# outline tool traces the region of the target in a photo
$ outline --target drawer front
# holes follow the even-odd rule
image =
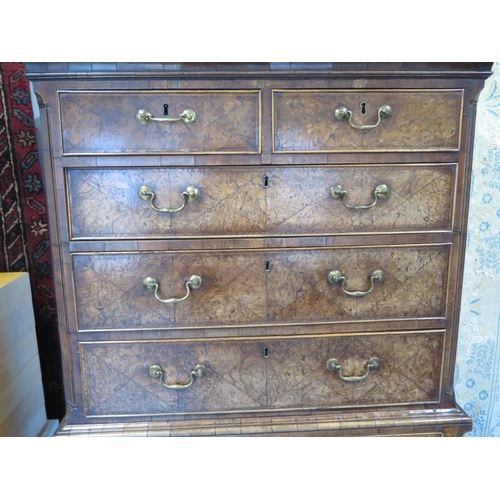
[[[367,232],[450,231],[452,227],[456,164],[430,165],[281,168],[228,168],[171,169],[153,168],[127,169],[70,169],[66,170],[69,202],[71,235],[72,239],[172,238],[253,236],[307,235]],[[198,190],[198,199],[185,202],[183,195],[190,187]],[[148,187],[155,197],[141,199],[139,193],[142,186]],[[387,186],[387,196],[379,196],[380,186]],[[337,187],[345,194],[331,196]],[[173,213],[167,210],[180,210]]]
[[[267,202],[267,231],[272,234],[316,234],[435,231],[450,231],[453,221],[453,209],[456,175],[456,164],[430,164],[423,165],[369,166],[365,165],[324,168],[318,167],[273,169],[268,177]]]
[[[463,101],[463,92],[459,90],[431,91],[421,90],[388,90],[384,91],[354,90],[345,91],[329,90],[308,91],[290,90],[274,90],[273,95],[273,114],[274,152],[340,152],[373,151],[411,151],[458,150],[460,142]],[[384,106],[390,106],[390,116],[384,115]],[[338,116],[346,118],[340,119],[336,118],[336,111],[340,108]],[[342,113],[342,108],[350,113]]]
[[[116,155],[161,154],[260,153],[260,91],[125,91],[101,92],[97,91],[79,92],[59,92],[59,99],[63,155],[80,155],[111,154]],[[171,122],[162,122],[151,120],[141,124],[136,117],[140,110],[145,110],[154,118],[179,118],[186,110],[195,112],[195,120],[187,124],[182,120]],[[163,114],[168,107],[168,116]]]
[[[253,234],[266,233],[266,195],[262,170],[249,168],[236,170],[225,167],[221,168],[179,169],[171,168],[109,169],[105,170],[67,169],[67,178],[71,234],[72,239],[121,238],[159,238]],[[183,192],[188,192],[190,187],[198,189],[198,196],[196,200],[184,202]],[[140,199],[139,193],[142,186],[149,187],[155,198]],[[165,209],[176,210],[181,208],[179,212],[168,213]]]
[[[80,331],[99,330],[200,328],[205,327],[303,324],[415,318],[445,318],[447,275],[451,244],[436,245],[339,248],[293,250],[194,252],[110,253],[74,254],[73,260],[78,326]],[[196,282],[191,276],[200,276],[203,283]],[[381,281],[375,272],[380,270],[383,275]],[[170,299],[185,299],[174,304]]]
[[[222,340],[109,342],[79,343],[86,416],[93,417],[237,411],[251,411],[383,405],[435,403],[439,401],[444,331],[362,335],[285,338],[263,338],[252,340]]]

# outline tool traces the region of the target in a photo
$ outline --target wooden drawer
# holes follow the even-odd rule
[[[266,229],[266,191],[264,187],[264,171],[260,169],[244,168],[239,169],[214,167],[193,169],[171,168],[109,169],[104,170],[80,169],[70,169],[66,170],[70,218],[71,238],[76,239],[119,238],[159,238],[247,234],[263,234]],[[180,212],[174,213],[157,212],[151,206],[151,199],[141,199],[139,192],[142,186],[149,187],[154,194],[153,205],[158,208],[178,209],[184,205],[183,193],[193,186],[200,192],[196,201],[188,201]]]
[[[259,153],[261,148],[260,117],[260,91],[206,91],[59,91],[59,97],[61,132],[63,155],[93,155],[98,154],[131,155],[144,154]],[[177,118],[187,110],[195,113],[195,121],[158,122],[150,120],[142,125],[136,117],[140,109],[149,112],[153,118]],[[164,115],[165,106],[168,106],[168,116]]]
[[[364,165],[331,167],[291,168],[273,169],[268,177],[267,210],[268,232],[279,234],[318,234],[450,231],[453,225],[456,164],[401,164],[397,165],[372,166]]]
[[[442,364],[444,331],[281,338],[277,337],[246,339],[175,341],[170,340],[110,342],[83,342],[79,344],[86,417],[92,417],[245,411],[356,407],[360,406],[435,403],[439,402]],[[200,377],[190,374],[200,364],[197,373]],[[370,370],[367,365],[375,357],[380,362],[372,361]],[[364,377],[355,382],[352,377]]]
[[[463,90],[273,90],[273,146],[275,152],[331,152],[414,151],[459,150],[463,101]],[[342,120],[336,118],[336,112],[341,107],[351,112],[351,126],[348,115]],[[379,110],[384,106],[389,106],[391,110],[390,117],[379,119]],[[371,127],[363,129],[354,128],[366,126]]]
[[[452,227],[456,171],[456,164],[417,164],[411,165],[381,166],[298,167],[290,168],[242,168],[220,167],[189,169],[183,168],[67,169],[68,207],[72,239],[179,238],[210,237],[303,235],[374,232],[450,231]],[[142,186],[146,186],[154,193],[153,206],[162,209],[184,209],[175,213],[158,212],[151,207],[151,199],[142,200],[138,194]],[[190,186],[198,189],[199,195],[195,201],[184,203],[183,195]],[[388,188],[387,198],[375,195],[377,188],[384,185]],[[346,193],[339,198],[331,196],[332,188],[338,187]]]
[[[415,318],[445,318],[446,288],[451,244],[430,245],[328,248],[300,250],[237,250],[205,252],[195,251],[126,253],[85,253],[73,254],[74,280],[78,326],[80,331],[116,329],[158,329],[322,323]],[[192,274],[201,276],[203,283],[198,289],[188,283]],[[157,279],[157,288],[146,289],[142,283],[145,278]],[[345,282],[328,280],[333,270],[344,274]],[[385,274],[381,283],[371,276],[377,269]],[[187,296],[185,300],[174,304],[158,301]],[[352,292],[361,292],[356,297]]]

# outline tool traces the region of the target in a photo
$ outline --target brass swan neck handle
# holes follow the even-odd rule
[[[370,273],[370,277],[371,285],[370,289],[366,291],[352,291],[346,290],[345,286],[346,282],[346,278],[341,272],[337,270],[332,270],[328,275],[328,282],[331,284],[341,284],[343,292],[347,295],[355,297],[362,297],[372,292],[376,283],[381,283],[384,279],[385,275],[382,270],[375,270]]]
[[[341,199],[345,207],[349,209],[357,210],[361,210],[368,209],[374,207],[377,203],[379,199],[385,199],[390,195],[390,190],[388,186],[384,184],[380,184],[374,189],[373,194],[374,200],[371,204],[367,205],[351,205],[347,203],[347,194],[346,190],[339,185],[330,188],[330,194],[331,198],[336,199]]]
[[[164,213],[175,213],[179,212],[185,208],[188,202],[196,201],[199,197],[200,192],[198,188],[193,186],[188,186],[182,194],[183,200],[183,204],[178,208],[159,208],[154,205],[154,200],[156,196],[155,192],[151,188],[147,186],[141,186],[138,191],[138,195],[141,199],[150,203],[151,208],[157,212]]]
[[[189,388],[193,383],[196,378],[201,378],[206,375],[207,370],[205,366],[200,364],[195,366],[189,375],[190,379],[188,383],[184,384],[166,384],[164,381],[164,371],[160,365],[154,364],[149,367],[149,375],[154,378],[160,378],[160,381],[163,387],[174,390],[183,390]]]
[[[351,111],[344,107],[339,107],[334,111],[335,118],[341,121],[348,119],[348,122],[351,127],[355,129],[362,130],[372,129],[376,127],[380,124],[382,119],[386,119],[392,117],[392,108],[388,105],[384,105],[379,107],[378,112],[378,120],[375,124],[371,125],[357,125],[352,122],[352,111]]]
[[[144,278],[143,283],[143,287],[147,290],[154,293],[155,297],[159,302],[167,304],[175,304],[181,302],[185,300],[189,297],[190,293],[190,289],[199,289],[203,283],[203,279],[198,275],[192,275],[188,280],[185,285],[187,291],[185,296],[180,298],[175,298],[163,299],[159,297],[158,292],[159,287],[159,283],[157,279],[153,277],[149,277]]]
[[[347,382],[359,382],[367,378],[372,370],[380,368],[381,363],[379,357],[373,357],[368,360],[366,371],[363,375],[359,376],[345,376],[342,372],[342,368],[340,362],[336,358],[332,358],[328,360],[326,366],[328,370],[333,371],[337,371],[341,379]]]
[[[173,122],[182,121],[187,124],[194,122],[196,119],[196,113],[191,110],[186,110],[181,113],[178,117],[164,117],[160,118],[154,117],[152,113],[146,110],[142,109],[136,113],[136,118],[139,123],[144,125],[151,121],[162,122]]]

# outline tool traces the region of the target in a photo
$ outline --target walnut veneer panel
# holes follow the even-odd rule
[[[196,341],[188,342],[171,341],[79,343],[86,413],[90,416],[186,413],[202,413],[247,410],[278,410],[294,408],[362,406],[366,405],[435,402],[439,399],[444,331],[432,332],[344,336],[336,337],[276,338],[252,340]],[[164,384],[186,384],[195,365],[202,364],[207,368],[205,377],[195,379],[191,387],[181,390],[163,388],[159,379],[150,377],[149,366],[159,364],[164,372]],[[343,376],[359,376],[365,373],[368,359],[375,356],[380,359],[380,368],[371,371],[367,378],[359,382],[347,382],[340,379],[338,373],[327,370],[326,363],[331,357],[341,361]]]
[[[293,152],[322,151],[326,152],[373,151],[413,151],[458,150],[461,132],[461,121],[463,94],[461,90],[430,91],[422,90],[358,90],[339,91],[317,90],[274,90],[273,95],[273,108],[274,148],[275,152]],[[392,116],[382,120],[377,127],[365,130],[358,130],[351,127],[346,120],[341,121],[335,118],[335,110],[339,107],[345,107],[353,113],[352,120],[355,125],[373,125],[377,123],[379,107],[389,105],[392,109]],[[365,114],[360,110],[363,102]]]
[[[364,232],[449,231],[452,227],[456,164],[418,165],[272,168],[206,168],[70,169],[66,170],[68,190],[72,239],[118,238],[158,238],[206,236],[318,234]],[[182,205],[182,194],[188,186],[195,186],[201,191],[198,200],[190,203],[180,212],[172,214],[156,212],[138,196],[138,189],[145,184],[155,192],[154,205],[160,208],[176,208]],[[346,203],[353,205],[370,205],[374,199],[374,188],[385,183],[391,191],[387,199],[380,199],[371,209],[357,210],[346,208],[340,200],[334,200],[329,193],[331,187],[341,185],[347,192]]]
[[[91,91],[87,92],[59,92],[59,99],[63,155],[107,154],[188,153],[260,153],[260,91],[254,91],[121,91],[107,92]],[[196,120],[188,124],[181,122],[162,123],[152,121],[141,125],[136,119],[137,112],[142,109],[149,111],[155,118],[164,118],[164,104],[168,105],[168,117],[177,117],[187,109],[196,112]]]
[[[269,322],[299,322],[314,321],[320,322],[403,318],[445,317],[446,284],[450,249],[449,245],[415,247],[370,247],[280,252],[268,255],[271,267],[268,280],[267,295],[267,318]],[[347,279],[345,287],[347,291],[367,291],[370,287],[369,274],[378,268],[385,272],[384,282],[374,286],[373,292],[362,297],[347,296],[342,290],[340,285],[330,285],[327,280],[328,272],[338,269]]]
[[[109,169],[103,170],[67,169],[67,178],[72,235],[73,239],[116,238],[161,238],[176,236],[204,236],[266,233],[266,191],[264,187],[264,172],[259,169],[247,169],[215,168],[209,169],[141,168],[137,169]],[[182,194],[188,186],[197,187],[200,192],[199,199],[190,203],[180,212],[172,214],[155,212],[148,202],[141,200],[138,195],[138,189],[144,185],[150,187],[155,193],[154,205],[160,208],[179,208],[183,202]]]
[[[70,65],[75,72],[36,74],[32,85],[41,106],[42,160],[48,196],[68,413],[59,433],[65,435],[206,435],[275,436],[462,435],[472,422],[454,401],[453,384],[472,151],[476,100],[488,75],[484,64],[384,63],[251,63],[244,65],[217,63],[161,63],[116,67],[117,71],[90,72]],[[155,192],[154,207],[177,209],[188,186],[199,188],[199,197],[175,213],[159,213],[137,194],[142,185]],[[168,389],[148,371],[154,363],[164,368],[166,384],[187,384],[197,363],[205,365],[207,374],[181,390]],[[162,119],[166,104],[170,118],[192,109],[196,114],[194,122],[138,122],[137,111],[144,110]],[[380,358],[380,365],[360,381],[346,381],[326,366],[329,359],[339,359],[344,377],[362,377],[372,356]],[[184,299],[174,305],[160,302],[142,283],[147,276],[156,279],[158,299]],[[371,207],[358,210],[344,206],[369,206],[379,185],[387,185],[390,193]],[[335,110],[343,106],[352,112],[352,121],[336,119]],[[202,276],[202,287],[193,290],[186,284],[192,275]],[[391,106],[391,114],[377,122],[380,106]],[[330,196],[335,185],[346,191],[344,200]],[[385,272],[383,282],[372,282],[370,277],[376,269]],[[330,279],[332,270],[343,274],[344,283]]]
[[[74,254],[73,258],[78,324],[80,330],[161,328],[235,326],[320,322],[444,317],[450,245],[429,245],[425,246],[404,246],[258,251],[124,253]],[[159,298],[183,297],[186,293],[185,283],[193,273],[201,276],[204,284],[184,301],[174,305],[161,303],[142,284],[143,279],[149,276],[159,280]],[[384,282],[375,284],[373,292],[363,297],[346,296],[339,285],[329,285],[327,278],[330,271],[339,269],[346,277],[346,291],[367,291],[370,287],[370,272],[379,269],[385,272]]]
[[[369,166],[363,165],[322,168],[318,167],[302,168],[284,168],[271,170],[268,179],[267,216],[268,232],[278,234],[319,234],[380,232],[449,231],[452,226],[456,165],[401,165],[388,166]],[[350,205],[370,205],[374,200],[374,189],[381,184],[387,185],[390,191],[387,199],[379,199],[373,208],[358,210],[346,208],[341,200],[330,197],[330,188],[340,185],[346,192],[346,203]]]

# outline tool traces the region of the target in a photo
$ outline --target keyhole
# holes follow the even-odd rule
[[[360,104],[361,114],[364,115],[366,115],[366,104],[367,103],[363,102],[361,103]]]
[[[270,272],[270,263],[271,262],[267,261],[266,260],[265,267],[266,272]]]
[[[265,347],[264,350],[264,358],[269,358],[270,353],[270,349],[267,347]]]
[[[168,109],[169,105],[168,104],[164,104],[164,115],[167,116],[168,116]]]
[[[264,188],[268,188],[269,186],[269,178],[268,176],[264,176]]]

